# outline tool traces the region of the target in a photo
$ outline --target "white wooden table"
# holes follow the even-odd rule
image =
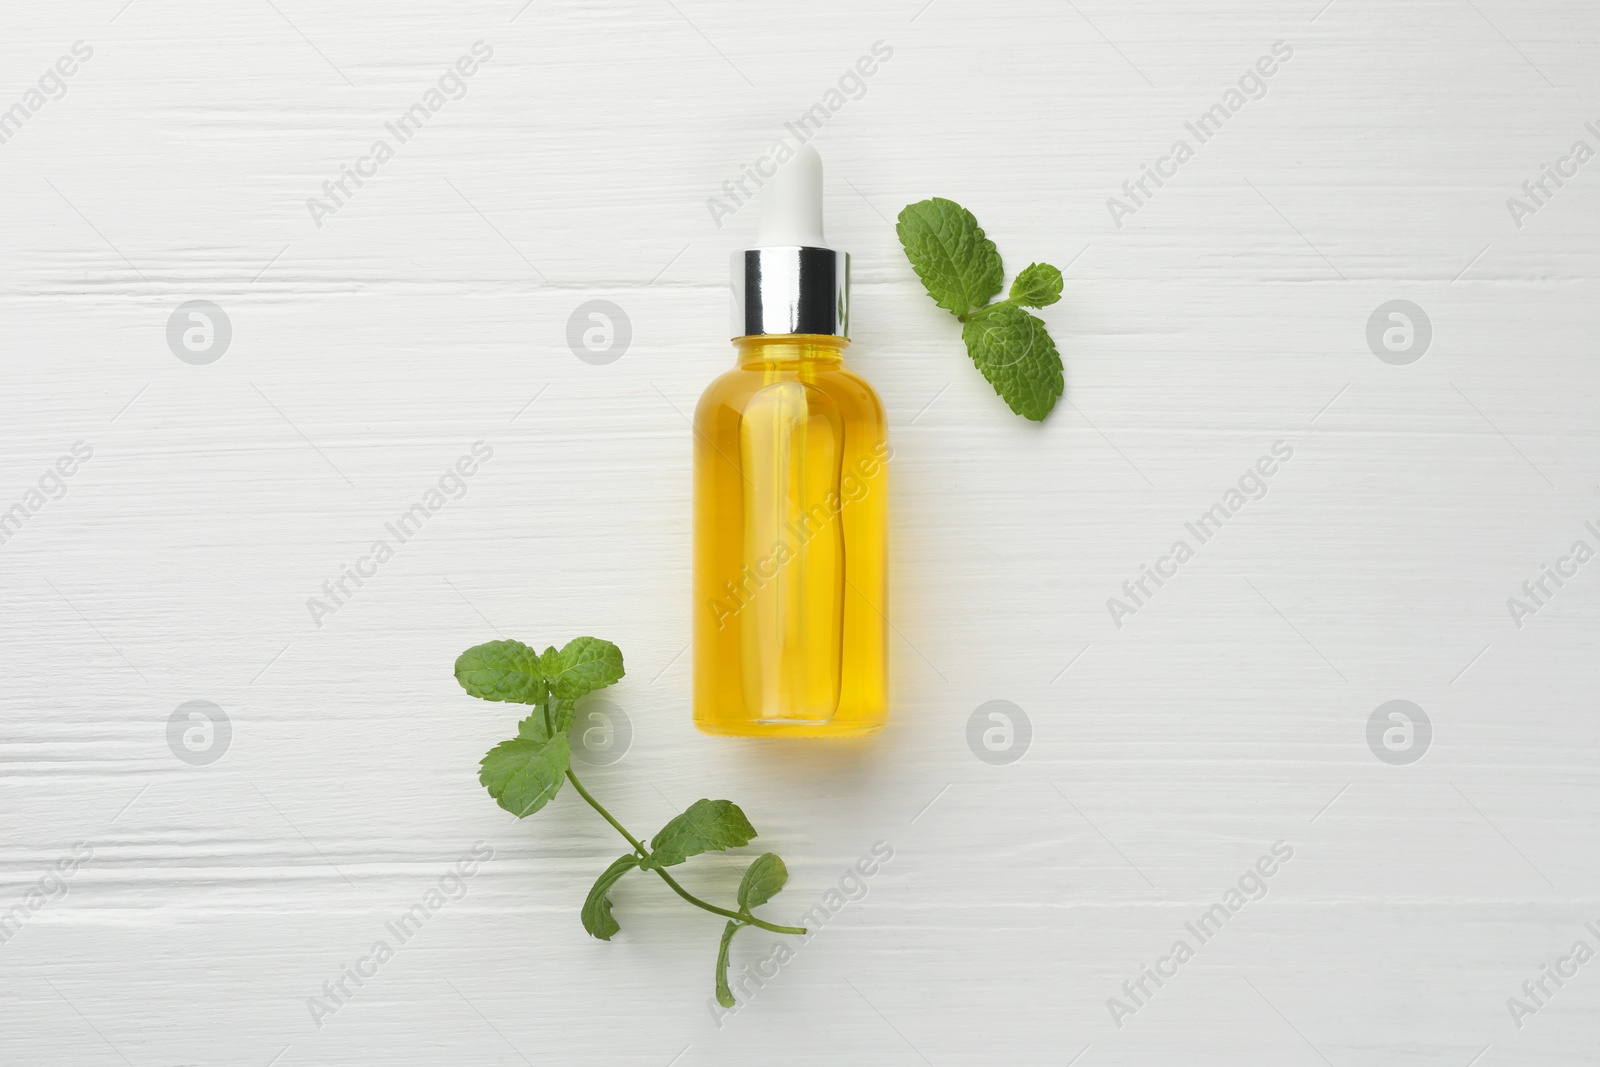
[[[0,486],[4,728],[0,732],[0,1059],[9,1064],[1053,1064],[1560,1065],[1593,1062],[1600,963],[1572,959],[1576,941],[1600,952],[1598,564],[1570,552],[1600,549],[1595,283],[1600,165],[1594,65],[1600,13],[1579,2],[927,3],[720,4],[705,0],[342,4],[99,0],[10,6],[0,19]],[[893,727],[859,747],[723,741],[696,734],[688,710],[689,411],[726,365],[727,254],[753,236],[756,213],[708,203],[813,104],[828,175],[830,237],[855,255],[854,363],[883,394],[894,441]],[[736,799],[792,873],[770,916],[829,918],[771,977],[775,935],[741,934],[733,964],[770,975],[734,1015],[712,1010],[711,975],[719,924],[641,878],[622,883],[614,943],[586,938],[577,906],[619,842],[571,793],[519,824],[476,785],[477,758],[513,730],[516,709],[469,700],[450,677],[457,652],[498,635],[556,644],[586,633],[621,645],[629,675],[604,697],[632,747],[585,780],[641,834],[702,795]],[[1015,271],[1037,259],[1066,270],[1066,299],[1044,312],[1066,359],[1067,398],[1041,427],[1006,412],[907,266],[890,223],[903,204],[936,194],[972,208]],[[726,900],[738,867],[713,855],[687,869],[690,887]],[[312,1008],[348,967],[368,974],[326,1012]],[[398,539],[389,529],[433,488],[440,504]],[[429,917],[402,942],[387,925],[421,902]],[[591,300],[621,309],[585,340]],[[1188,526],[1218,503],[1227,517],[1199,538]]]

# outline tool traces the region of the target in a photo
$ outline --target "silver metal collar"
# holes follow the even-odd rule
[[[849,254],[822,247],[782,246],[750,249],[734,253],[732,275],[732,328],[734,337],[777,334],[810,334],[848,337]]]

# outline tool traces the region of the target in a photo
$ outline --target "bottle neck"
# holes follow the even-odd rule
[[[848,339],[840,336],[811,334],[765,334],[739,337],[733,339],[740,368],[779,363],[821,362],[841,364],[843,348],[849,343]]]

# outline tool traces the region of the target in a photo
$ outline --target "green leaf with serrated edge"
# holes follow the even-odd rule
[[[585,930],[595,938],[608,941],[620,928],[613,915],[608,893],[625,874],[639,865],[640,856],[630,853],[617,859],[602,873],[591,888],[582,908],[582,920]]]
[[[784,861],[774,853],[764,853],[751,863],[745,872],[738,890],[738,901],[741,908],[746,911],[767,902],[786,885],[788,874]]]
[[[684,862],[687,858],[712,850],[723,850],[744,845],[758,835],[740,809],[730,801],[701,799],[673,819],[654,836],[650,842],[651,860],[648,866],[665,867]]]
[[[1060,299],[1063,288],[1063,279],[1060,271],[1048,263],[1034,263],[1025,268],[1013,282],[1008,297],[1011,302],[1028,307],[1041,308],[1051,305]]]
[[[546,724],[545,710],[543,706],[536,708],[533,714],[520,721],[518,725],[518,738],[536,742],[541,745],[550,740],[557,733],[563,732],[558,729],[553,733],[547,731]]]
[[[558,732],[565,732],[570,729],[574,719],[574,700],[568,699],[559,699],[552,695],[547,701],[554,729]]]
[[[1035,421],[1043,420],[1062,393],[1064,384],[1061,359],[1042,321],[1023,309],[1008,303],[999,303],[983,310],[963,325],[963,337],[971,357],[985,377],[1015,413]]]
[[[570,752],[567,734],[560,732],[544,740],[522,735],[519,728],[519,737],[503,742],[488,752],[481,762],[479,781],[504,809],[521,818],[538,811],[561,789],[570,761]],[[533,729],[542,730],[542,722]]]
[[[743,924],[730,920],[725,926],[719,946],[716,968],[716,996],[719,1004],[725,1008],[733,1008],[736,1002],[727,980],[731,941]]]
[[[547,731],[544,710],[541,706],[533,714],[519,721],[518,726],[518,739],[536,742],[541,745],[550,740],[553,734]]]
[[[571,701],[587,693],[613,684],[622,678],[624,673],[622,656],[619,649],[611,642],[591,637],[578,637],[559,650],[549,649],[539,657],[539,669],[552,694],[561,699]]]
[[[1003,286],[1002,260],[993,242],[987,238],[972,213],[951,200],[934,198],[906,206],[899,214],[895,230],[911,264],[935,303],[959,317],[986,304]]]
[[[457,658],[454,671],[456,679],[468,694],[486,700],[539,704],[546,695],[546,684],[539,666],[539,655],[529,646],[514,640],[501,640],[478,645],[468,649]]]

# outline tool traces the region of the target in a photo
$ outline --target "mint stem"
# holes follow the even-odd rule
[[[692,895],[664,870],[658,867],[652,869],[674,892],[687,902],[708,912],[777,933],[797,935],[807,934],[805,927],[786,926],[770,923],[748,914],[743,914],[719,907]],[[646,861],[651,855],[642,842],[629,833],[585,788],[569,767],[565,774],[581,797],[627,840],[634,850]]]
[[[566,776],[583,799],[593,808],[615,829],[619,832],[642,857],[648,858],[649,854],[642,843],[627,831],[585,788],[569,767],[566,772]]]

